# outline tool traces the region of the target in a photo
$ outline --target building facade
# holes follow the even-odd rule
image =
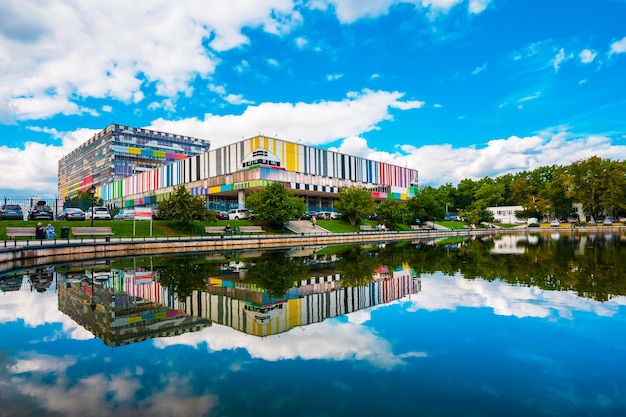
[[[251,192],[272,183],[281,183],[304,198],[308,208],[331,208],[340,188],[354,186],[369,190],[376,200],[391,199],[404,200],[418,194],[418,174],[416,170],[264,136],[256,136],[173,163],[107,183],[98,189],[99,196],[110,205],[126,207],[139,206],[155,206],[158,202],[168,198],[177,186],[183,185],[194,195],[207,195],[210,201],[244,207],[245,196]]]
[[[208,151],[210,147],[210,142],[202,139],[162,132],[130,127],[117,124],[111,124],[60,160],[58,164],[58,194],[60,198],[67,198],[79,191],[86,191],[93,185],[97,187],[116,182],[138,173],[150,171],[158,167],[170,164]]]
[[[516,212],[522,211],[524,210],[522,206],[494,206],[485,208],[493,213],[493,221],[497,223],[510,224],[517,224],[524,223],[527,219],[520,219],[516,216]]]

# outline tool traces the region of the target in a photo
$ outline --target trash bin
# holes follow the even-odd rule
[[[65,239],[69,238],[69,227],[62,227],[61,230],[61,238],[63,239]]]

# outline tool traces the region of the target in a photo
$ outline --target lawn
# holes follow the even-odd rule
[[[233,230],[238,226],[249,225],[261,225],[259,221],[243,220],[220,220],[212,222],[196,221],[192,222],[186,229],[176,222],[167,220],[154,220],[152,223],[152,237],[159,237],[192,236],[205,236],[204,226],[223,226],[230,225]],[[94,220],[93,225],[96,227],[111,227],[114,238],[125,237],[150,237],[150,221],[114,220]],[[57,238],[61,237],[61,229],[64,227],[91,227],[91,220],[81,221],[49,221],[41,220],[45,227],[49,222],[54,226]],[[4,220],[0,222],[0,240],[8,240],[6,233],[6,227],[35,227],[38,221],[34,220],[25,221],[17,220]],[[282,233],[282,230],[274,230],[264,225],[263,227],[267,234],[277,234]],[[28,239],[23,236],[16,239]]]

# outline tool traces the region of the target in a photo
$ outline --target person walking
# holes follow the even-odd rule
[[[316,216],[312,216],[311,220],[312,222],[313,228],[317,227],[316,226]]]

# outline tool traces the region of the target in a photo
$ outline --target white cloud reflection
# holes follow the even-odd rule
[[[573,320],[575,312],[590,312],[600,316],[609,317],[618,313],[620,306],[626,305],[626,297],[620,296],[603,303],[591,299],[579,297],[572,291],[548,291],[533,287],[513,286],[507,283],[497,281],[489,282],[481,279],[467,280],[461,275],[449,276],[440,273],[429,275],[422,275],[422,292],[412,297],[412,304],[408,311],[426,310],[430,311],[445,310],[455,310],[461,307],[491,308],[496,315],[513,316],[520,318],[529,317],[561,319]]]

